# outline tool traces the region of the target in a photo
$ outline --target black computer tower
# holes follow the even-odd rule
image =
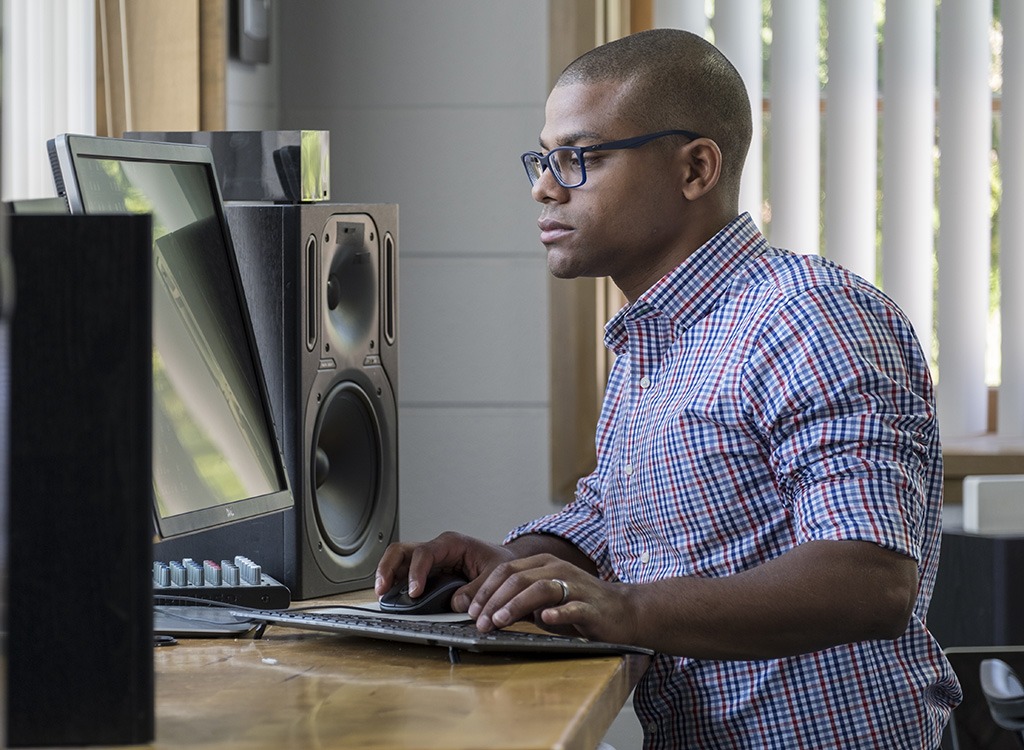
[[[151,324],[152,239],[150,215],[15,215],[8,217],[17,302],[10,333],[9,609],[7,742],[9,746],[142,744],[154,737],[154,691],[151,564],[152,536],[152,465],[151,446],[152,341]]]
[[[927,625],[942,647],[1024,645],[1024,537],[971,534],[956,528],[945,528],[942,535],[939,567],[927,619]]]

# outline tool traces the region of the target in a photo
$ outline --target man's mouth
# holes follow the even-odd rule
[[[565,224],[550,218],[542,218],[538,220],[538,226],[541,230],[540,239],[542,244],[549,245],[563,238],[568,234],[573,231],[573,228]]]

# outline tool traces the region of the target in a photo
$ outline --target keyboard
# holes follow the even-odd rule
[[[487,633],[480,632],[472,622],[459,622],[401,619],[364,614],[314,612],[298,610],[279,611],[263,610],[232,611],[236,617],[254,619],[275,625],[394,641],[443,647],[474,652],[516,652],[585,655],[637,654],[652,655],[652,650],[633,646],[593,641],[582,638],[545,633],[534,633],[511,630],[500,630]]]
[[[207,560],[200,562],[191,558],[168,561],[156,561],[153,565],[153,591],[156,603],[161,604],[186,603],[190,600],[199,599],[236,606],[266,609],[286,609],[291,601],[290,589],[263,572],[261,566],[244,556],[237,556],[230,560],[217,561]]]

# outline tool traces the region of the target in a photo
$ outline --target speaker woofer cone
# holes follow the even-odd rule
[[[380,495],[382,463],[381,431],[373,406],[363,389],[353,382],[343,382],[336,385],[325,398],[318,417],[313,440],[314,450],[310,460],[310,484],[314,509],[320,534],[325,542],[336,554],[344,556],[356,553],[365,543]]]

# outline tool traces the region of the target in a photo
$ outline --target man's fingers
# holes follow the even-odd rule
[[[408,572],[409,592],[412,597],[416,597],[422,593],[427,578],[436,565],[436,554],[433,541],[415,547],[412,551]]]
[[[380,596],[388,591],[400,577],[407,575],[408,567],[407,561],[409,557],[411,545],[393,543],[387,547],[378,564],[376,572],[374,588],[376,595]]]
[[[376,595],[381,595],[398,582],[408,581],[410,594],[415,597],[420,595],[430,574],[438,570],[458,570],[469,576],[475,576],[473,560],[482,556],[486,557],[487,545],[471,538],[451,532],[445,532],[434,539],[424,543],[398,543],[390,545],[385,552],[378,566],[375,587]]]
[[[552,565],[552,560],[547,555],[508,562],[498,566],[478,589],[468,612],[477,622],[478,627],[483,631],[504,627],[516,621],[529,618],[537,611],[564,604],[570,598],[572,585],[567,579],[569,575],[565,564]]]

